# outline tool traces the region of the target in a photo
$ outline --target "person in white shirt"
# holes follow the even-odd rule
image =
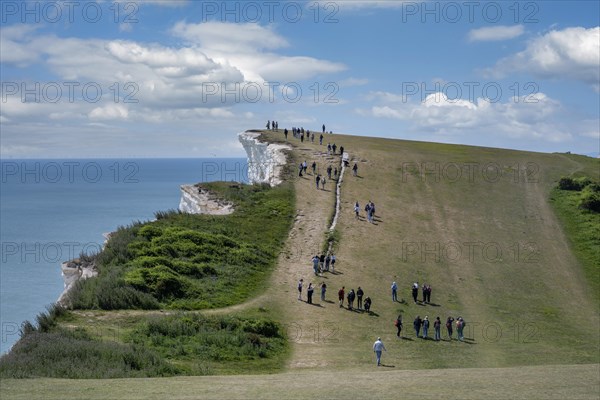
[[[382,342],[380,337],[378,337],[373,346],[373,351],[375,352],[377,361],[377,366],[381,366],[381,357],[382,351],[387,351],[383,343]]]

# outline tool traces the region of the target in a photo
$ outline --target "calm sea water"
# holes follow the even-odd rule
[[[63,160],[1,160],[0,219],[1,264],[0,269],[0,319],[1,329],[0,354],[8,351],[18,338],[18,332],[22,321],[31,320],[48,305],[56,301],[63,289],[60,264],[79,255],[83,251],[97,251],[104,242],[103,234],[136,220],[144,221],[154,219],[154,211],[178,208],[180,197],[179,185],[221,180],[247,182],[247,159],[85,159]]]

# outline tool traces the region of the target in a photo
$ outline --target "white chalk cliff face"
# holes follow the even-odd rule
[[[247,131],[239,134],[238,137],[248,156],[248,178],[250,183],[267,183],[271,186],[277,186],[282,182],[281,175],[286,162],[285,150],[292,150],[291,146],[280,144],[273,144],[261,142],[258,139],[260,133]]]
[[[182,194],[179,206],[179,210],[183,212],[194,214],[226,215],[231,214],[234,210],[233,204],[216,198],[208,191],[193,185],[182,185],[181,190]]]

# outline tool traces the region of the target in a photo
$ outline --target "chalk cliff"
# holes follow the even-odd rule
[[[281,175],[286,162],[286,156],[285,151],[292,149],[291,146],[283,144],[266,143],[258,140],[260,133],[249,131],[238,134],[239,139],[245,150],[248,156],[248,178],[250,183],[267,183],[272,186],[278,185],[282,182]]]

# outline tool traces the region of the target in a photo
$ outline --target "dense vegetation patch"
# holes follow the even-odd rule
[[[125,228],[121,228],[111,237],[104,250],[95,257],[100,272],[98,278],[90,279],[79,283],[71,294],[72,306],[77,309],[154,309],[158,308],[199,309],[222,307],[242,302],[257,292],[274,265],[292,221],[294,208],[293,192],[290,186],[273,188],[263,185],[244,185],[221,183],[202,184],[224,199],[235,202],[236,211],[228,216],[192,215],[174,211],[157,213],[157,221],[145,223],[137,223]]]
[[[111,340],[103,340],[93,336],[85,327],[70,327],[73,316],[68,311],[54,305],[48,311],[38,315],[36,324],[25,323],[21,332],[22,336],[10,353],[0,358],[0,378],[23,378],[42,377],[87,379],[95,378],[151,377],[181,375],[206,375],[216,373],[240,373],[273,372],[280,367],[287,348],[282,330],[279,324],[263,316],[258,317],[204,316],[193,314],[150,318],[144,317],[124,337]]]
[[[279,324],[267,318],[244,318],[228,316],[212,316],[208,317],[197,314],[183,314],[175,316],[171,316],[149,319],[131,332],[128,339],[135,345],[139,345],[152,350],[179,366],[183,372],[194,375],[203,375],[217,373],[273,371],[280,360],[278,356],[285,352],[286,346],[283,331]]]
[[[597,297],[600,290],[600,233],[599,229],[600,223],[600,184],[585,176],[580,178],[565,177],[561,178],[558,184],[551,193],[551,201],[565,229],[577,257],[583,265],[584,270],[593,292]]]

